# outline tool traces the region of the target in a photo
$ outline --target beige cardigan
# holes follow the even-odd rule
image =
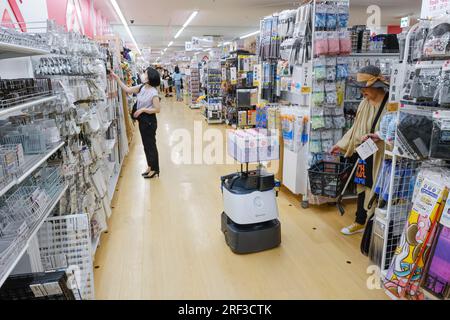
[[[381,103],[375,106],[374,106],[365,98],[360,104],[356,116],[355,121],[352,127],[337,144],[338,147],[345,152],[345,157],[351,157],[356,152],[356,148],[362,143],[362,137],[370,133],[374,121]],[[376,143],[379,150],[374,156],[373,180],[374,184],[374,189],[375,185],[380,167],[383,160],[384,150],[385,145],[383,141],[380,141]],[[367,209],[368,204],[373,195],[373,190],[370,188],[358,185],[358,194],[364,192],[366,193],[365,202],[365,208]],[[383,115],[386,111],[386,109],[384,109],[375,129],[375,133],[379,130],[380,122]]]

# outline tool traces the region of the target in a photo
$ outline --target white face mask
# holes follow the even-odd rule
[[[146,84],[148,81],[148,76],[147,72],[145,72],[140,75],[140,79],[143,84]]]

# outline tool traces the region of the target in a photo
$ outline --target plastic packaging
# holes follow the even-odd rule
[[[326,3],[320,3],[316,5],[315,22],[315,26],[316,30],[325,30],[325,29],[327,25],[327,15],[328,7]]]
[[[327,30],[336,30],[336,29],[338,25],[338,8],[336,4],[332,3],[331,3],[327,5],[327,7],[326,26]]]
[[[343,54],[351,54],[352,52],[352,44],[351,35],[350,31],[343,31],[339,32],[339,37],[340,53]]]
[[[448,15],[446,18],[438,19],[432,24],[425,41],[423,50],[423,54],[425,58],[431,58],[440,57],[438,58],[450,57],[450,23],[448,23]]]
[[[430,153],[430,158],[450,160],[450,111],[438,111],[433,114],[433,129],[431,138]]]
[[[338,27],[341,28],[346,28],[348,27],[349,19],[349,7],[347,3],[339,3],[338,6]]]
[[[340,43],[339,32],[335,31],[331,31],[333,32],[327,32],[328,44],[328,54],[331,55],[336,55],[340,53]]]

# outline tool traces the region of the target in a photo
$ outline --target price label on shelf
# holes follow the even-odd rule
[[[311,87],[301,87],[301,93],[304,94],[310,94],[312,91]]]

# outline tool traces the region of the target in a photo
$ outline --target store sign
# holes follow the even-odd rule
[[[185,51],[193,51],[193,43],[189,41],[186,41],[185,44]]]
[[[423,0],[422,3],[422,7],[421,18],[430,18],[439,16],[450,10],[450,0]]]
[[[401,20],[401,22],[400,27],[402,28],[406,28],[410,27],[410,17],[403,17]]]

